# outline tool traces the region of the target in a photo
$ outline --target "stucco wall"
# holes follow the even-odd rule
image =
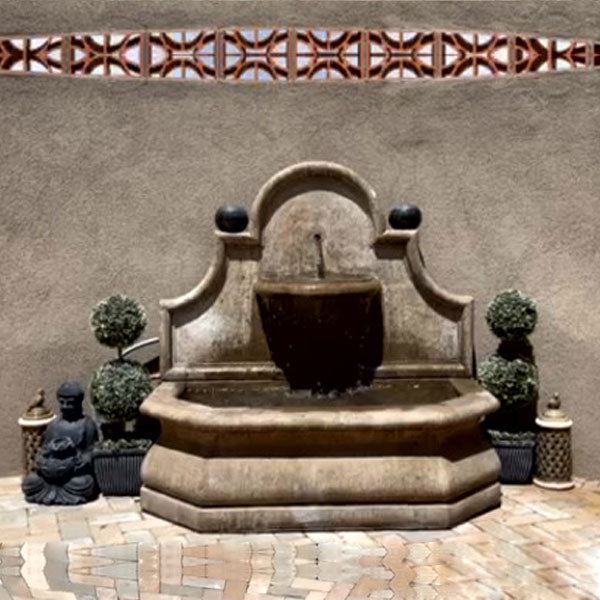
[[[476,340],[480,358],[496,345],[483,320],[485,306],[499,290],[516,285],[539,300],[540,325],[533,337],[545,397],[558,390],[574,419],[575,469],[577,475],[600,478],[597,456],[600,446],[596,432],[600,352],[600,319],[596,318],[600,271],[598,195],[600,188],[600,79],[597,72],[527,76],[523,79],[394,83],[224,84],[84,80],[0,76],[0,340],[0,475],[17,472],[20,463],[18,416],[39,386],[51,396],[62,379],[76,376],[86,383],[92,370],[112,354],[96,343],[88,327],[88,314],[97,300],[118,291],[141,299],[150,313],[149,335],[158,335],[158,299],[187,292],[203,275],[214,252],[213,215],[217,206],[231,201],[249,206],[261,184],[279,169],[301,160],[331,160],[352,168],[373,185],[383,210],[400,200],[418,203],[423,208],[422,245],[428,268],[439,283],[453,292],[471,294],[477,299]],[[264,1],[214,2],[183,0],[132,1],[0,0],[0,34],[61,32],[260,24],[458,29],[600,37],[598,2],[486,2]]]

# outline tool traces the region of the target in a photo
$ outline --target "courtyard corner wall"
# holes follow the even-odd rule
[[[96,301],[118,291],[141,300],[151,318],[146,335],[158,335],[159,299],[179,296],[196,284],[208,267],[215,251],[213,214],[224,203],[250,204],[264,181],[291,163],[309,160],[329,160],[351,168],[372,184],[383,212],[400,200],[419,204],[425,216],[420,235],[429,273],[444,287],[476,298],[476,346],[480,360],[496,346],[484,322],[485,305],[502,289],[518,286],[539,302],[539,326],[532,337],[542,385],[542,400],[558,390],[574,420],[574,474],[599,479],[597,426],[600,335],[597,301],[600,284],[600,191],[600,78],[597,72],[528,75],[521,78],[399,82],[217,83],[124,81],[0,75],[0,306],[1,369],[0,380],[0,476],[20,471],[20,433],[16,420],[39,386],[51,397],[62,380],[74,376],[87,385],[93,369],[109,358],[109,351],[99,347],[88,326],[89,313]],[[387,28],[514,32],[592,39],[600,37],[600,14],[596,0],[540,2],[257,1],[252,3],[182,0],[139,2],[125,0],[67,1],[0,0],[0,36],[43,33],[194,29],[205,25]]]

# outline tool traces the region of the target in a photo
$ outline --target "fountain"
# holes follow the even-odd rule
[[[498,401],[474,381],[472,298],[442,291],[426,273],[419,247],[418,222],[410,229],[386,228],[370,186],[350,170],[332,163],[298,163],[276,175],[261,189],[253,204],[248,225],[218,232],[217,256],[202,283],[180,298],[162,301],[161,383],[143,404],[142,412],[161,421],[161,435],[143,463],[141,502],[145,510],[200,531],[246,531],[371,528],[446,528],[500,503],[499,461],[481,432],[481,419],[498,408]]]

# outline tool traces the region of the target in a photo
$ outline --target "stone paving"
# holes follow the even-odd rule
[[[533,486],[504,486],[502,506],[448,531],[359,531],[328,533],[236,534],[198,534],[141,512],[136,498],[103,498],[82,507],[45,507],[26,504],[19,490],[19,477],[0,479],[0,600],[11,598],[126,600],[175,600],[181,598],[200,598],[210,600],[352,600],[370,598],[537,600],[600,599],[600,483],[577,480],[576,489],[564,492],[542,490]]]

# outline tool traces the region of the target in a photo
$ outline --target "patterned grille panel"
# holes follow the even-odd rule
[[[0,38],[0,73],[8,73],[116,77],[130,77],[249,81],[310,80],[363,80],[476,77],[484,76],[503,77],[539,72],[591,69],[600,66],[600,42],[546,37],[534,37],[517,34],[352,29],[346,30],[266,28],[246,29],[228,28],[163,32],[155,31],[92,34],[82,33],[41,36]]]

